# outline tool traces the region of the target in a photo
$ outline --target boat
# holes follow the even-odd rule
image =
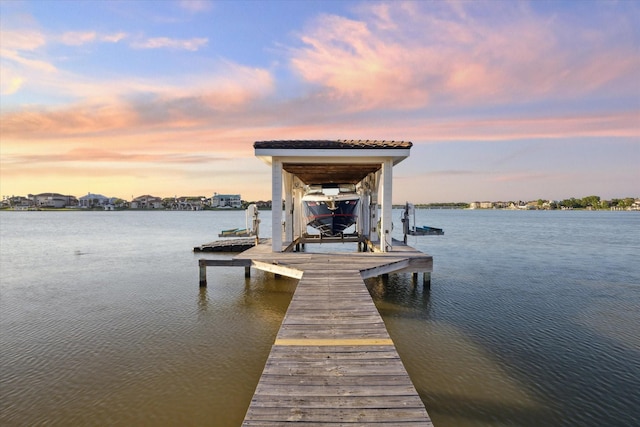
[[[401,221],[403,224],[403,232],[405,236],[404,241],[406,245],[407,241],[406,236],[408,235],[415,236],[438,235],[444,235],[443,229],[434,227],[426,226],[416,226],[415,223],[415,208],[413,204],[407,202],[403,213],[401,217]],[[414,224],[413,226],[410,224]]]
[[[416,236],[423,235],[444,235],[444,233],[443,229],[434,227],[426,226],[415,226],[410,232],[409,234]]]
[[[218,235],[218,237],[249,237],[253,235],[253,233],[246,229],[235,228],[237,229],[222,230]]]
[[[357,222],[357,214],[360,197],[355,191],[355,186],[337,186],[338,190],[337,194],[328,194],[322,186],[310,186],[302,199],[305,216],[307,221],[307,225],[317,229],[323,237],[332,237],[341,236],[347,228],[348,228]]]
[[[246,218],[246,228],[235,228],[231,229],[223,230],[218,234],[218,237],[250,237],[257,236],[259,227],[260,219],[258,218],[259,212],[257,206],[254,204],[249,204],[245,212]]]

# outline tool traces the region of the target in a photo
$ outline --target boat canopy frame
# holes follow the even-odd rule
[[[399,163],[409,156],[412,143],[406,141],[353,140],[277,140],[254,142],[255,156],[272,166],[272,252],[282,252],[284,242],[292,242],[306,230],[306,224],[302,218],[301,200],[304,194],[304,186],[313,184],[326,186],[344,184],[356,184],[360,197],[360,219],[357,224],[357,232],[376,244],[381,252],[392,251],[392,190],[393,166]],[[282,210],[278,209],[277,201],[285,199],[284,218]],[[378,221],[378,201],[381,205],[380,221]]]

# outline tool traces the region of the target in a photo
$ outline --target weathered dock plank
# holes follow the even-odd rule
[[[255,246],[256,246],[256,237],[249,237],[247,238],[235,238],[219,240],[207,243],[193,248],[193,252],[222,252],[237,253],[245,251]],[[258,246],[269,243],[271,239],[260,238]]]
[[[201,285],[206,285],[206,266],[244,266],[246,276],[252,268],[300,279],[243,422],[243,426],[272,426],[294,423],[301,426],[344,425],[352,426],[367,425],[432,426],[429,416],[412,383],[365,285],[363,279],[396,272],[424,273],[426,277],[432,270],[432,257],[396,241],[393,252],[314,253],[310,252],[273,252],[269,244],[258,244],[229,259],[200,260]]]
[[[295,423],[297,427],[333,427],[347,425],[350,427],[371,427],[371,422],[351,422],[347,424],[335,421],[329,422],[314,422],[296,421]],[[281,427],[284,423],[281,421],[245,421],[244,425],[248,427]],[[421,422],[402,421],[394,424],[400,427],[422,427],[425,425]]]
[[[299,264],[295,258],[288,258],[288,262],[304,271],[271,351],[243,424],[248,427],[290,424],[314,426],[329,425],[387,425],[432,426],[430,418],[411,381],[363,281],[360,269],[377,265],[369,258],[360,263],[331,261],[331,255],[323,255]]]

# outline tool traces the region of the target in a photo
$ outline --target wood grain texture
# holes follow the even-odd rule
[[[432,426],[432,422],[407,373],[362,278],[360,270],[397,262],[403,258],[358,256],[347,260],[327,254],[308,255],[298,260],[293,253],[277,259],[278,265],[299,269],[303,272],[267,361],[242,426],[270,426],[294,424],[304,426],[372,425],[407,426]],[[263,254],[267,257],[275,254]]]

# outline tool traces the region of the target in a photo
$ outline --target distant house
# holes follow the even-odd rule
[[[486,202],[471,202],[469,208],[472,209],[492,209],[494,206],[492,202],[484,201]]]
[[[132,200],[130,206],[133,209],[163,209],[162,199],[161,198],[149,195],[143,195],[138,197],[137,197]]]
[[[78,200],[76,197],[68,195],[64,195],[57,193],[43,193],[35,195],[28,195],[28,198],[32,200],[35,207],[52,208],[58,208],[73,207],[78,206]]]
[[[234,195],[214,193],[212,200],[211,206],[215,208],[241,208],[242,206],[241,195],[237,194]]]
[[[181,197],[176,197],[171,204],[171,210],[200,210],[204,208],[206,203],[207,198],[200,196],[185,196]]]
[[[78,206],[82,208],[103,208],[109,205],[115,205],[116,198],[109,198],[104,196],[100,194],[95,194],[89,193],[85,196],[83,196],[78,199]]]
[[[7,207],[12,207],[15,209],[23,209],[34,208],[35,204],[34,200],[27,197],[19,196],[4,196],[2,202],[2,207],[6,208]]]
[[[263,200],[259,201],[254,202],[254,203],[258,208],[259,209],[271,209],[272,207],[272,203],[269,199],[269,201],[261,201]]]

